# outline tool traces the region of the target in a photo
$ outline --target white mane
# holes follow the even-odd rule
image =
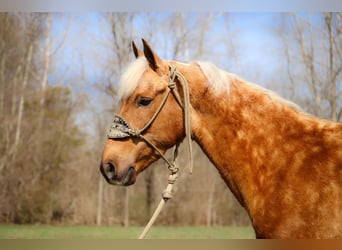
[[[277,94],[277,93],[273,91],[262,87],[256,84],[248,82],[245,82],[245,84],[248,84],[251,88],[255,88],[254,89],[264,93],[265,94],[273,101],[282,103],[282,104],[291,108],[297,111],[303,112],[302,108],[295,103],[286,99],[285,99]]]
[[[130,64],[128,66],[122,75],[120,81],[117,94],[117,95],[120,101],[127,97],[134,91],[138,84],[142,76],[147,69],[148,67],[148,63],[145,57],[141,57],[134,61]]]
[[[229,95],[231,82],[234,78],[238,79],[239,77],[235,75],[222,70],[217,67],[213,64],[209,62],[195,62],[199,66],[204,74],[208,78],[208,83],[213,89],[215,94],[221,94],[223,91]],[[303,110],[296,104],[279,96],[278,94],[268,89],[262,87],[256,84],[244,80],[240,80],[252,88],[265,94],[275,102],[279,102],[293,109],[299,111]]]
[[[118,90],[118,97],[120,101],[126,98],[135,90],[142,76],[149,66],[147,61],[145,57],[141,57],[129,64],[124,72],[121,77]],[[227,72],[217,67],[213,64],[209,62],[202,62],[196,61],[195,63],[200,67],[203,73],[206,77],[208,79],[208,83],[212,88],[214,90],[214,94],[218,95],[224,92],[229,96],[230,90],[230,85],[233,78],[239,78],[235,75]],[[252,88],[261,92],[269,96],[272,100],[280,102],[298,111],[302,111],[302,109],[296,104],[281,97],[273,91],[266,89],[258,85],[242,80]]]
[[[220,69],[213,64],[209,62],[204,62],[196,61],[195,63],[199,66],[204,74],[208,80],[208,84],[213,88],[215,94],[217,95],[221,93],[223,91],[229,94],[230,88],[230,79],[235,76],[234,75]]]
[[[130,64],[128,66],[122,75],[120,81],[117,95],[120,100],[124,99],[132,93],[135,89],[144,72],[148,69],[148,63],[145,57],[141,57],[134,61]],[[229,81],[231,74],[220,69],[213,64],[209,62],[194,62],[199,65],[208,80],[208,84],[212,86],[215,94],[219,94],[223,91],[229,92],[229,85],[230,87]]]

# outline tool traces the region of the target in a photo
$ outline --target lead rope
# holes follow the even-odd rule
[[[185,140],[187,141],[188,146],[189,168],[191,175],[193,171],[192,145],[191,140],[191,132],[190,111],[190,95],[189,90],[188,83],[185,77],[177,70],[175,66],[171,65],[173,66],[170,66],[170,81],[174,83],[176,77],[179,77],[179,81],[182,87],[183,93],[184,102],[183,106],[182,103],[177,93],[174,89],[175,88],[171,88],[171,90],[174,96],[179,104],[183,109],[184,114],[185,136],[186,136]]]
[[[192,175],[193,165],[192,152],[191,135],[190,112],[190,99],[188,85],[187,81],[183,75],[177,71],[176,66],[170,66],[170,79],[169,88],[178,103],[183,110],[184,114],[185,135],[188,146],[189,160],[189,166],[190,172]],[[173,162],[172,164],[165,158],[155,146],[144,137],[139,136],[155,149],[159,153],[169,166],[168,167],[171,173],[168,178],[168,184],[166,188],[162,193],[162,198],[157,207],[151,218],[141,234],[138,239],[144,239],[146,235],[156,220],[167,201],[172,198],[172,190],[175,182],[178,177],[178,173],[179,169],[176,164],[176,160],[178,153],[179,143],[175,146]],[[179,81],[182,87],[184,99],[184,103],[183,106],[181,100],[178,94],[174,89],[175,85],[175,78],[179,76]],[[165,100],[168,98],[166,96]],[[151,122],[150,121],[149,126]]]
[[[162,193],[162,198],[160,202],[148,223],[141,234],[138,239],[144,239],[146,235],[154,223],[167,201],[172,198],[172,192],[173,186],[175,182],[178,177],[178,172],[179,168],[176,165],[176,160],[178,153],[178,149],[179,145],[177,144],[175,148],[174,153],[173,163],[169,165],[170,174],[168,178],[168,184],[166,188]]]

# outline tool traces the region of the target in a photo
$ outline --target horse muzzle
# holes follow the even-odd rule
[[[130,166],[124,169],[120,170],[119,170],[117,166],[110,162],[105,162],[107,163],[101,163],[100,166],[100,171],[108,183],[114,185],[128,186],[134,184],[136,180],[136,173],[135,168],[134,166]]]

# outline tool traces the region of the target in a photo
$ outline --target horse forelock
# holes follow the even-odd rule
[[[117,97],[121,100],[125,99],[126,98],[133,93],[137,86],[144,73],[147,69],[148,67],[148,63],[145,57],[141,57],[129,64],[126,69],[121,76],[121,77],[118,88]]]

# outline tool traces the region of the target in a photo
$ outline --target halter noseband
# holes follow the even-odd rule
[[[171,172],[175,173],[179,170],[175,166],[175,164],[172,164],[152,142],[142,135],[149,127],[155,120],[163,108],[171,92],[182,109],[184,118],[185,126],[185,134],[188,139],[189,153],[189,162],[190,172],[192,172],[192,150],[191,141],[190,118],[190,106],[188,84],[185,78],[174,66],[170,66],[170,80],[168,85],[168,89],[169,88],[162,101],[155,113],[142,129],[136,129],[132,128],[129,124],[124,118],[117,114],[114,117],[114,119],[107,136],[110,139],[121,139],[131,137],[135,138],[139,138],[143,140],[157,152],[168,165]],[[175,80],[177,76],[178,78],[183,90],[184,96],[184,104],[183,104],[178,94],[175,89]],[[176,144],[174,156],[174,161],[177,156],[178,144]]]

